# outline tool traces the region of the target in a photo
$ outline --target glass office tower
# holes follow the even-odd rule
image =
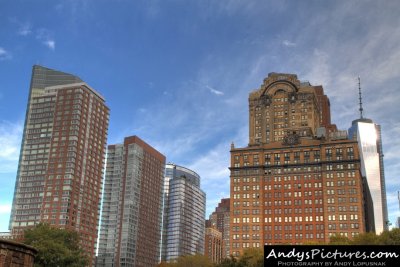
[[[205,227],[204,223],[205,217],[206,194],[200,189],[200,176],[193,171],[184,167],[173,164],[166,164],[166,178],[164,190],[164,206],[162,240],[162,248],[161,259],[164,261],[170,261],[183,255],[194,254],[204,254],[204,247]]]
[[[366,200],[366,223],[367,231],[372,231],[378,234],[388,229],[388,217],[387,206],[384,171],[381,132],[380,125],[375,124],[372,120],[363,118],[352,121],[352,126],[349,130],[349,138],[358,141],[361,163],[361,174],[366,180],[365,190],[367,194],[365,198]]]

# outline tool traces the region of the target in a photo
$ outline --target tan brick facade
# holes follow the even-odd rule
[[[289,244],[322,243],[328,242],[331,235],[339,234],[350,238],[365,231],[363,196],[363,182],[360,173],[360,163],[357,142],[347,139],[343,132],[335,132],[337,127],[330,123],[329,99],[323,95],[322,87],[314,87],[307,83],[300,83],[295,75],[272,73],[265,81],[259,90],[251,93],[249,98],[250,114],[249,146],[244,148],[231,147],[231,197],[230,242],[231,253],[235,256],[239,256],[245,248],[258,247],[262,248],[264,244]]]
[[[214,263],[220,263],[223,257],[223,242],[222,233],[216,229],[211,227],[205,229],[205,247],[204,254]]]

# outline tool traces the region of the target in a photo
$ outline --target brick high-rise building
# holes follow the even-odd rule
[[[134,266],[141,267],[154,266],[159,263],[162,209],[162,197],[164,180],[165,156],[136,136],[126,137],[123,144],[108,145],[106,173],[99,247],[97,262],[97,266]]]
[[[10,227],[12,234],[15,238],[21,237],[25,229],[41,222],[46,222],[54,226],[74,230],[78,232],[81,238],[81,244],[94,263],[97,236],[105,150],[109,118],[109,110],[102,96],[79,78],[73,75],[35,65],[33,69],[19,162],[10,222]]]
[[[228,198],[223,198],[225,199],[221,199],[221,201],[216,208],[214,212],[210,214],[209,218],[210,219],[205,222],[210,224],[208,226],[206,223],[206,227],[212,227],[217,229],[222,233],[223,247],[223,253],[222,257],[225,258],[229,257],[230,255],[229,241],[230,237],[229,231],[230,221],[230,199]]]
[[[336,234],[351,237],[365,232],[363,189],[363,180],[360,174],[360,162],[357,141],[347,139],[346,131],[337,131],[335,125],[331,124],[330,118],[329,99],[324,94],[321,86],[312,86],[308,83],[301,83],[294,74],[270,73],[258,90],[249,94],[249,145],[244,148],[231,147],[231,208],[230,231],[231,253],[235,256],[239,256],[245,248],[261,247],[265,244],[302,244],[310,241],[324,243],[329,241],[329,237]]]

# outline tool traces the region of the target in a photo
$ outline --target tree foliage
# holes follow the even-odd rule
[[[182,256],[178,258],[174,261],[169,263],[163,262],[159,263],[157,267],[220,267],[260,267],[264,266],[263,250],[261,249],[250,248],[244,251],[242,256],[238,258],[232,257],[223,259],[220,264],[213,264],[206,256],[198,254],[194,255],[188,255]]]
[[[79,247],[79,236],[76,232],[64,229],[60,229],[52,227],[47,224],[43,224],[41,223],[32,228],[26,230],[24,236],[24,243],[28,245],[32,246],[38,250],[35,260],[34,267],[48,267],[65,266],[76,267],[85,266],[89,263],[88,258],[83,250]]]
[[[235,258],[231,255],[230,258],[226,258],[222,260],[220,264],[216,265],[219,267],[236,267],[237,265],[237,259]]]
[[[200,267],[212,267],[214,266],[210,260],[206,256],[198,254],[194,254],[196,255],[185,255],[178,258],[172,262],[169,263],[165,262],[161,262],[158,266],[159,267],[189,267],[193,266]]]
[[[339,235],[331,236],[329,244],[332,245],[400,245],[400,229],[396,228],[389,231],[385,231],[378,235],[370,232],[361,234],[355,237],[351,240],[345,237]]]
[[[380,241],[380,244],[389,245],[400,245],[400,230],[399,228],[395,228],[390,231],[386,231],[382,233],[379,237]]]
[[[208,258],[202,255],[189,255],[180,257],[171,263],[162,262],[157,267],[190,267],[194,266],[199,267],[260,267],[264,266],[264,255],[262,249],[251,248],[243,251],[243,253],[238,259],[232,256],[224,259],[218,264],[212,264]],[[366,233],[358,235],[352,239],[339,235],[331,236],[329,244],[332,245],[400,245],[400,229],[397,228],[390,231],[386,231],[379,235],[372,233]],[[308,242],[307,245],[319,245],[319,242]]]
[[[238,261],[237,267],[260,267],[264,266],[264,255],[263,250],[255,248],[249,248],[251,249],[246,249],[241,256]]]
[[[229,258],[225,258],[220,264],[214,265],[217,267],[263,267],[264,265],[264,253],[262,249],[253,248],[249,248],[249,249],[244,250],[243,254],[238,258],[237,259],[232,256]]]

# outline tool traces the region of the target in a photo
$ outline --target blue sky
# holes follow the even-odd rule
[[[32,65],[37,64],[77,75],[102,94],[111,110],[108,143],[120,143],[125,136],[137,135],[166,155],[168,161],[191,168],[202,176],[201,187],[207,194],[207,215],[212,211],[221,198],[229,196],[229,151],[232,140],[238,148],[246,146],[248,141],[248,93],[258,88],[269,72],[296,73],[301,80],[307,80],[314,85],[322,85],[331,101],[333,122],[341,129],[348,129],[352,120],[358,118],[358,93],[357,76],[361,77],[365,116],[382,125],[388,202],[390,220],[394,225],[396,216],[400,216],[396,192],[400,189],[400,140],[400,92],[398,88],[400,81],[400,1],[338,0],[317,1],[305,0],[301,1],[177,0],[108,0],[36,0],[14,1],[0,0],[0,231],[7,231],[13,193]]]

